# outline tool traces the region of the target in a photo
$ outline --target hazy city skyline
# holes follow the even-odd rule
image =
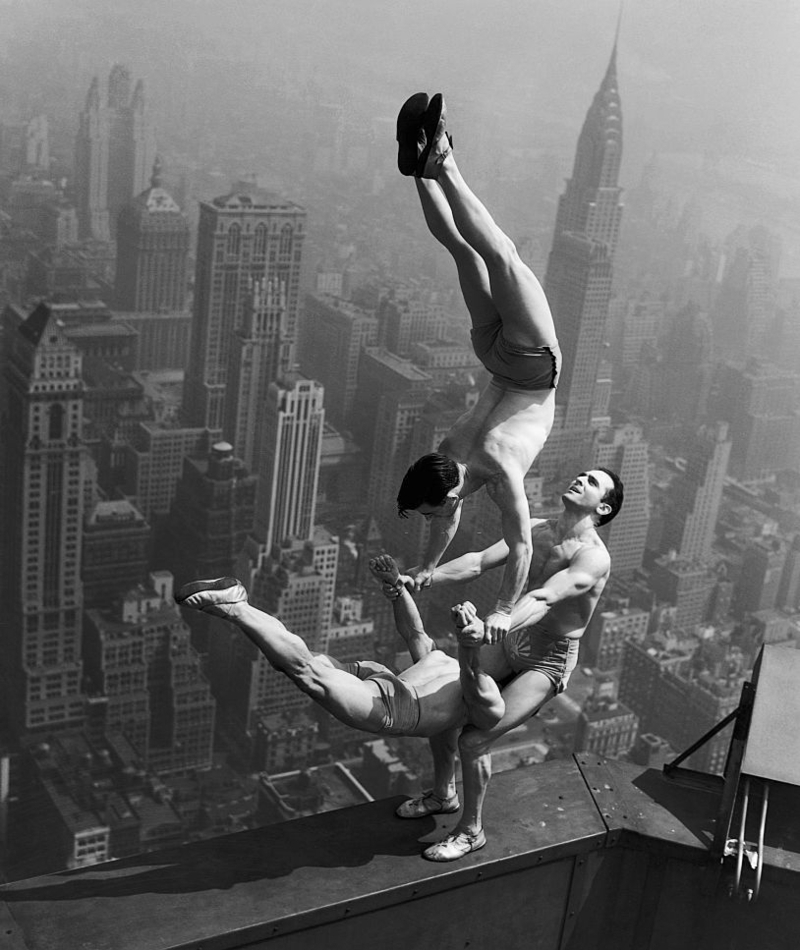
[[[546,287],[566,360],[557,424],[524,486],[534,515],[556,515],[565,461],[621,471],[627,506],[603,534],[612,554],[612,581],[582,644],[582,667],[548,719],[526,724],[527,762],[588,750],[626,757],[646,732],[645,757],[686,745],[733,707],[760,643],[800,644],[800,372],[800,138],[794,120],[800,73],[794,54],[800,17],[787,1],[759,11],[743,0],[627,3],[616,0],[407,3],[241,0],[0,2],[6,28],[0,43],[0,363],[0,417],[11,448],[0,470],[0,496],[25,502],[0,506],[8,606],[2,630],[14,655],[0,755],[8,801],[36,826],[18,789],[46,789],[66,863],[86,864],[288,817],[270,777],[278,771],[346,757],[377,798],[402,790],[424,769],[411,750],[364,751],[364,736],[311,714],[308,701],[248,647],[203,617],[186,620],[172,601],[172,588],[206,565],[243,578],[252,598],[321,650],[350,661],[371,653],[398,669],[404,663],[387,607],[365,568],[369,556],[388,549],[406,566],[419,561],[426,529],[422,518],[398,519],[393,494],[409,461],[434,447],[483,386],[452,261],[425,230],[411,182],[398,175],[394,120],[402,100],[419,89],[446,94],[459,166]],[[452,552],[481,548],[501,532],[483,492],[468,507]],[[56,851],[20,834],[13,873],[23,876]],[[445,645],[452,591],[424,594],[425,614]],[[90,779],[120,801],[92,792],[80,821],[68,817]],[[654,683],[681,699],[687,715],[663,713]],[[724,760],[724,734],[697,761],[711,771]],[[482,580],[469,589],[478,606],[491,585]]]

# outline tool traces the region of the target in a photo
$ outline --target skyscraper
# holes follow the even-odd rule
[[[7,556],[2,578],[3,605],[0,633],[4,651],[2,692],[10,721],[18,733],[81,725],[84,713],[81,652],[82,616],[81,556],[82,526],[90,459],[83,438],[84,411],[81,355],[47,305],[41,304],[22,322],[5,328],[9,335],[5,365],[5,417],[3,429],[2,543],[13,556]]]
[[[360,358],[363,347],[376,345],[378,337],[378,319],[373,313],[348,301],[324,293],[307,296],[304,318],[300,329],[298,349],[302,370],[325,385],[327,415],[332,424],[341,429],[349,426],[356,393]]]
[[[639,427],[632,424],[627,424],[604,434],[596,445],[594,465],[610,468],[619,475],[625,485],[625,502],[619,513],[601,532],[605,539],[611,557],[612,569],[615,575],[631,572],[641,568],[645,549],[650,514],[649,491],[649,455],[648,446]]]
[[[142,79],[137,81],[132,94],[130,90],[130,74],[127,67],[117,64],[111,70],[108,87],[109,137],[108,160],[108,183],[107,202],[112,234],[116,232],[117,216],[127,203],[147,187],[147,179],[153,164],[154,156],[154,146],[152,132],[148,119]]]
[[[293,378],[288,377],[270,386],[264,422],[265,430],[262,462],[260,467],[255,516],[255,534],[268,553],[274,544],[279,544],[288,538],[308,540],[313,536],[316,498],[324,422],[323,389],[317,382],[298,375]]]
[[[797,413],[797,406],[800,401],[800,374],[779,368],[763,360],[752,358],[744,365],[728,363],[718,367],[714,408],[716,417],[729,422],[731,443],[730,466],[731,474],[743,481],[766,481],[779,471],[796,467],[800,461],[800,418]]]
[[[191,349],[185,384],[183,413],[188,425],[221,428],[227,423],[226,390],[231,374],[231,360],[238,329],[256,283],[283,289],[285,296],[285,347],[279,372],[287,371],[294,365],[302,246],[305,235],[305,209],[262,190],[252,183],[238,183],[229,194],[200,204],[194,292],[194,314]],[[239,453],[233,433],[223,432]]]
[[[622,149],[622,123],[620,99],[617,85],[615,45],[605,76],[588,112],[579,137],[573,172],[559,201],[553,241],[544,284],[554,317],[563,359],[557,398],[559,409],[553,431],[539,459],[539,467],[549,475],[580,465],[591,443],[591,422],[597,373],[600,362],[611,293],[613,254],[618,240],[622,209],[618,180]]]
[[[130,74],[126,67],[117,64],[113,67],[109,78],[107,103],[102,103],[97,76],[92,81],[80,119],[76,142],[75,185],[80,237],[108,241],[116,232],[118,214],[129,201],[145,189],[154,158],[154,139],[151,125],[148,118],[142,81],[138,81],[131,96],[130,91]]]
[[[685,471],[673,483],[670,489],[667,515],[665,519],[662,547],[674,550],[681,559],[706,561],[710,556],[731,446],[727,437],[728,427],[725,422],[700,429],[687,451]]]
[[[187,286],[187,260],[189,245],[189,226],[186,218],[175,201],[162,186],[161,162],[156,158],[149,187],[123,206],[118,218],[115,302],[118,309],[135,312],[181,311],[186,300]]]
[[[286,301],[285,288],[272,281],[265,285],[262,280],[253,284],[247,296],[240,324],[236,330],[231,346],[229,382],[226,388],[226,420],[223,429],[230,433],[238,455],[250,470],[256,472],[260,469],[265,433],[265,413],[267,408],[269,388],[289,361],[286,328]]]
[[[188,456],[183,459],[183,469],[165,527],[165,550],[161,551],[162,560],[171,570],[179,585],[196,578],[229,575],[233,572],[235,561],[252,526],[257,480],[238,457],[234,457],[230,443],[217,442],[205,457]],[[206,619],[204,615],[192,611],[188,621],[192,628],[204,626],[193,621]]]
[[[110,229],[107,203],[109,134],[107,113],[101,103],[98,78],[94,77],[89,88],[84,108],[80,115],[78,133],[76,139],[75,185],[80,237],[106,241],[110,240]]]

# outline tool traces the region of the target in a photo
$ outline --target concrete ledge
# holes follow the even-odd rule
[[[717,807],[704,794],[670,787],[658,773],[589,756],[498,774],[493,780],[486,811],[487,847],[454,864],[437,865],[420,859],[419,850],[453,826],[455,815],[404,822],[392,814],[400,799],[382,801],[124,860],[8,884],[0,889],[0,949],[11,950],[222,950],[249,947],[288,948],[375,946],[385,950],[423,948],[522,946],[549,948],[606,947],[642,949],[660,911],[668,925],[673,921],[661,905],[668,886],[690,888],[684,899],[712,899],[720,872],[709,866],[706,842]],[[618,930],[616,939],[598,937],[598,927],[610,924]],[[705,918],[694,915],[694,934]]]

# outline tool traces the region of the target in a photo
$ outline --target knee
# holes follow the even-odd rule
[[[461,757],[466,760],[474,760],[490,752],[492,743],[494,737],[485,731],[478,728],[472,725],[467,725],[463,729],[460,735],[458,744]]]
[[[303,658],[295,659],[276,668],[282,672],[304,693],[313,696],[319,691],[320,679],[316,661],[312,658]]]
[[[521,262],[514,242],[504,234],[499,234],[484,254],[484,259],[490,271],[501,271],[509,273]]]

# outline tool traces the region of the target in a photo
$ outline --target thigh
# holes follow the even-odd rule
[[[491,644],[485,644],[480,647],[480,655],[479,660],[480,670],[490,676],[496,681],[503,681],[512,675],[513,671],[508,662],[504,646],[502,642]]]
[[[300,686],[315,701],[342,722],[365,731],[379,731],[383,722],[385,710],[378,685],[369,680],[361,680],[356,676],[332,665],[330,657],[319,655],[313,658]]]
[[[499,722],[490,729],[484,731],[483,735],[490,740],[497,738],[512,729],[524,723],[550,699],[555,695],[555,688],[550,680],[542,673],[528,670],[520,673],[502,689],[501,694],[505,704],[505,711]]]
[[[513,345],[524,347],[536,347],[555,344],[557,340],[554,323],[548,302],[540,282],[524,262],[516,256],[510,264],[491,273],[492,299],[500,315],[503,326],[502,333],[506,340]]]

